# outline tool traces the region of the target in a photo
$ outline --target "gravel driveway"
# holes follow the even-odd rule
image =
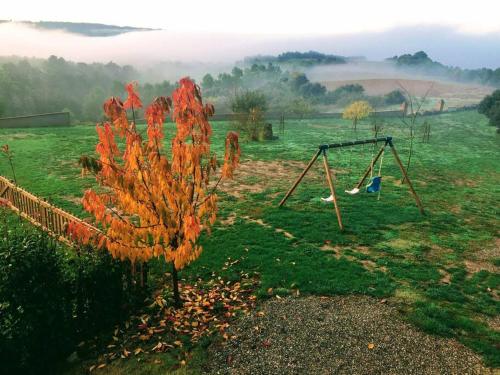
[[[230,334],[238,337],[227,342],[213,344],[209,350],[209,360],[206,371],[211,374],[409,374],[493,374],[492,370],[486,369],[482,364],[480,357],[456,341],[428,335],[402,321],[396,309],[374,298],[362,296],[340,296],[336,297],[317,297],[272,299],[261,305],[261,312],[243,318],[229,329]]]

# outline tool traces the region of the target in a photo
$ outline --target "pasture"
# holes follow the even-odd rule
[[[312,156],[319,144],[373,137],[369,121],[362,121],[355,136],[349,120],[310,119],[286,121],[285,135],[274,141],[242,143],[242,163],[234,181],[223,185],[218,222],[211,235],[202,237],[204,251],[199,259],[180,272],[185,280],[210,279],[213,272],[229,280],[237,280],[242,273],[258,275],[259,283],[258,300],[300,294],[325,296],[360,294],[386,299],[395,305],[403,318],[421,330],[436,335],[454,338],[481,355],[488,366],[499,367],[500,259],[499,220],[500,194],[500,139],[484,117],[472,111],[443,114],[426,118],[432,127],[430,141],[424,144],[418,128],[409,174],[428,214],[421,216],[406,185],[401,183],[401,174],[390,153],[386,153],[382,170],[383,181],[380,201],[375,194],[346,195],[343,190],[351,189],[369,163],[373,150],[369,145],[329,152],[330,167],[334,173],[345,230],[339,231],[332,205],[320,201],[329,194],[321,163],[316,164],[283,208],[278,208],[279,201]],[[0,129],[0,144],[7,143],[13,151],[18,185],[76,215],[84,216],[79,201],[85,188],[94,185],[93,177],[81,177],[77,159],[84,154],[93,154],[96,141],[94,126],[81,126],[62,128]],[[384,119],[383,134],[394,136],[395,146],[404,162],[408,152],[408,131],[397,118]],[[223,137],[232,124],[225,122],[213,122],[214,136],[212,147],[222,157]],[[12,178],[6,159],[0,159],[0,174]],[[166,139],[174,131],[169,122]],[[158,264],[156,273],[163,269]]]
[[[387,77],[363,79],[337,80],[335,81],[321,80],[322,77],[316,77],[313,75],[314,78],[322,82],[328,89],[333,90],[347,84],[359,84],[364,87],[368,95],[377,95],[386,94],[393,90],[401,89],[401,85],[411,92],[418,96],[424,96],[429,89],[428,102],[425,107],[427,109],[434,109],[439,99],[444,99],[447,107],[458,107],[477,104],[484,96],[490,94],[493,90],[489,87],[480,85],[455,83],[412,79],[391,79]]]

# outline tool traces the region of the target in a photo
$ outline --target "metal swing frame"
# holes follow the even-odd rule
[[[340,230],[344,230],[341,214],[337,198],[335,187],[329,166],[327,155],[327,150],[367,144],[377,144],[383,142],[383,145],[372,160],[360,179],[355,188],[359,189],[368,177],[374,166],[385,150],[386,146],[389,146],[395,159],[396,163],[399,167],[419,210],[422,215],[426,215],[421,201],[415,190],[404,166],[394,146],[393,139],[390,135],[385,137],[381,137],[363,140],[349,141],[337,143],[319,145],[318,149],[311,160],[293,184],[279,204],[279,207],[282,207],[290,196],[319,157],[321,154],[323,157],[323,163],[327,180],[333,200],[333,204]]]

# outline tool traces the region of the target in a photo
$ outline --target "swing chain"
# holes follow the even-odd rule
[[[382,177],[381,176],[381,173],[383,160],[385,151],[385,146],[384,146],[381,156],[379,166],[378,176]]]

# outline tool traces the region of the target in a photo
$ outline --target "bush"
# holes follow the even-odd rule
[[[500,133],[500,90],[495,90],[492,94],[485,97],[480,103],[478,108],[478,112],[487,116],[491,125],[497,127],[497,132]]]
[[[399,90],[393,90],[384,96],[384,98],[385,104],[390,105],[399,105],[407,100],[403,93]]]
[[[248,114],[253,110],[258,110],[262,112],[267,111],[268,107],[267,100],[264,94],[259,91],[254,91],[248,90],[243,93],[236,95],[231,104],[232,111],[237,114],[241,113]]]
[[[66,253],[62,247],[46,235],[21,224],[11,225],[14,221],[0,224],[0,359],[4,373],[21,373],[26,374],[53,373],[53,366],[73,352],[79,342],[110,328],[125,315],[132,302],[132,294],[126,276],[130,274],[125,264],[112,259],[106,252],[83,252],[79,257],[72,253]]]
[[[327,92],[324,99],[325,104],[337,104],[341,106],[344,106],[354,101],[365,99],[364,88],[362,85],[356,84],[348,84],[339,87],[332,91]]]
[[[107,251],[99,251],[88,249],[77,256],[70,258],[65,265],[68,270],[68,280],[72,294],[72,302],[75,312],[76,331],[80,339],[92,336],[110,327],[127,316],[127,313],[135,303],[137,292],[133,288],[129,263],[113,259]]]
[[[346,94],[364,94],[365,89],[362,85],[358,84],[348,84],[339,87],[333,92],[335,92],[339,95]]]
[[[21,232],[1,239],[0,247],[0,360],[6,373],[22,372],[31,373],[47,371],[46,365],[65,355],[73,342],[71,335],[72,313],[71,295],[64,274],[64,260],[56,250],[56,245],[43,235],[33,234],[25,237]]]
[[[255,109],[248,113],[239,113],[235,114],[234,120],[234,127],[238,132],[242,133],[246,136],[248,140],[253,141],[263,140],[264,124],[263,113],[259,109]]]
[[[247,91],[242,94],[236,95],[231,105],[232,110],[235,114],[235,121],[234,126],[239,132],[244,133],[249,140],[255,141],[261,139],[263,134],[264,126],[263,116],[265,111],[267,110],[267,99],[260,91]]]
[[[300,87],[299,92],[302,97],[306,98],[315,99],[319,101],[320,100],[325,96],[326,92],[326,87],[322,85],[319,83],[307,83],[301,86]]]

